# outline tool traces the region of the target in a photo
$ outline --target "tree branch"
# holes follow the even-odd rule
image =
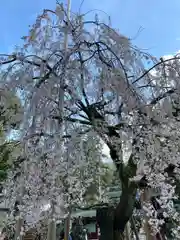
[[[71,206],[77,209],[84,210],[98,209],[96,208],[100,209],[99,208],[107,207],[110,205],[107,203],[105,203],[101,202],[103,203],[98,203],[90,206],[84,207],[82,207],[78,205]]]
[[[75,123],[78,123],[86,125],[93,125],[88,121],[83,120],[72,118],[70,118],[66,117],[62,119],[61,116],[57,115],[51,115],[48,117],[51,117],[53,119],[63,121],[63,120]]]
[[[145,72],[144,74],[143,74],[131,83],[134,84],[140,80],[145,76],[151,71],[158,66],[165,63],[166,62],[173,61],[171,60],[176,60],[180,59],[180,57],[176,57],[175,55],[175,57],[161,61],[157,63],[150,68],[146,71]]]
[[[84,98],[87,105],[88,106],[89,106],[89,102],[87,96],[85,92],[84,86],[84,82],[83,67],[83,61],[84,63],[81,52],[79,50],[78,52],[80,63],[81,68],[80,71],[81,80],[82,88],[82,93]]]
[[[161,100],[166,97],[174,93],[176,93],[174,92],[178,89],[171,89],[166,92],[160,95],[159,96],[152,100],[150,104],[153,105],[154,105]]]

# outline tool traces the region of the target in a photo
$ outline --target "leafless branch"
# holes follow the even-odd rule
[[[157,66],[162,65],[166,62],[168,62],[174,60],[180,59],[180,57],[175,57],[177,56],[170,58],[159,62],[154,65],[142,74],[142,75],[132,82],[132,84],[135,84],[136,83],[149,73],[151,71],[157,67]]]
[[[63,120],[75,123],[78,123],[86,125],[90,125],[92,124],[88,121],[80,120],[81,119],[69,118],[65,117]],[[48,117],[51,117],[53,119],[62,121],[62,120],[61,116],[55,115],[51,115]]]
[[[79,50],[78,52],[80,63],[80,69],[81,67],[80,71],[81,79],[82,89],[82,93],[85,101],[88,107],[89,103],[87,96],[85,92],[84,85],[84,79],[83,68],[84,66],[83,65],[84,63],[81,52]]]
[[[172,89],[168,90],[168,91],[164,93],[159,95],[159,96],[152,100],[150,104],[153,105],[154,105],[161,100],[170,95],[176,92],[177,89]]]

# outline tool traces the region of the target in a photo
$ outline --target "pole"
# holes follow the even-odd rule
[[[56,240],[56,223],[54,219],[50,219],[48,226],[47,240]]]
[[[67,5],[67,22],[69,25],[70,18],[70,14],[71,4],[71,0],[68,0]],[[65,36],[64,43],[64,47],[65,53],[66,55],[68,44],[68,31],[66,31]]]
[[[23,236],[21,234],[21,229],[23,225],[23,220],[20,216],[17,220],[16,225],[15,236],[15,240],[22,240],[23,238]]]
[[[65,219],[64,234],[64,240],[68,240],[69,239],[70,227],[71,218],[70,220],[71,217],[71,214],[69,213],[67,218]]]
[[[63,72],[63,75],[61,80],[60,81],[59,98],[59,108],[61,112],[60,113],[61,119],[62,117],[62,122],[60,128],[61,136],[63,136],[64,129],[63,125],[64,111],[64,89],[66,74],[66,63],[64,63],[65,65],[63,70],[62,68]],[[64,61],[66,61],[67,54],[68,42],[68,29],[65,30],[64,43],[63,47],[64,49]],[[68,0],[67,4],[67,8],[66,17],[68,18],[64,20],[67,20],[67,24],[69,25],[70,17],[71,1],[72,0]]]
[[[146,216],[145,221],[143,227],[144,228],[144,232],[146,236],[146,240],[153,240],[157,239],[155,237],[151,235],[151,228],[148,222],[149,218],[147,217]],[[142,203],[148,201],[149,199],[149,193],[148,189],[144,189],[144,191],[141,195],[141,199],[140,197]]]
[[[125,228],[125,238],[126,240],[130,240],[131,236],[130,235],[130,226],[128,221]]]
[[[64,87],[66,75],[66,67],[65,65],[64,74],[64,78],[62,78],[62,82],[60,90],[60,92],[62,95],[61,94],[60,99],[62,99],[61,104],[60,102],[62,111],[61,113],[62,115],[62,120],[64,116],[63,112],[64,104]],[[70,211],[66,220],[65,218],[64,235],[64,240],[68,240],[69,236],[70,224],[70,220],[71,216],[70,215]],[[64,44],[65,60],[66,60],[68,44],[68,28],[65,32]],[[67,5],[67,23],[69,26],[70,17],[71,1],[72,0],[68,0]],[[62,135],[63,133],[63,124],[62,126]]]

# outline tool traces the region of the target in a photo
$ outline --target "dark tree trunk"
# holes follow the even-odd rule
[[[132,215],[134,207],[135,201],[136,188],[132,185],[130,184],[128,188],[123,190],[121,196],[120,201],[116,208],[115,209],[111,208],[102,208],[97,210],[97,221],[100,228],[101,235],[100,240],[123,240],[124,238],[124,231],[127,223],[130,219]]]
[[[136,164],[133,163],[132,155],[129,160],[128,164],[126,167],[122,166],[119,166],[119,177],[121,182],[122,190],[120,198],[120,200],[117,206],[114,210],[106,209],[100,209],[98,214],[97,215],[98,223],[100,227],[101,233],[101,239],[99,240],[123,240],[124,238],[123,234],[127,223],[131,218],[135,205],[136,195],[137,189],[137,185],[129,180],[129,179],[135,175],[136,171]],[[111,150],[111,154],[112,160],[115,155],[115,153],[112,157],[112,152]],[[108,213],[111,212],[111,214]]]
[[[100,235],[100,240],[113,240],[113,228],[114,212],[114,208],[110,207],[108,208],[101,208],[97,210],[97,215],[96,215],[98,226],[99,224],[100,229],[101,237]]]
[[[114,221],[114,231],[124,232],[125,227],[127,223],[130,219],[132,215],[135,204],[136,187],[135,189],[134,186],[130,186],[123,190],[121,196],[120,201],[115,210]]]
[[[133,153],[130,157],[127,165],[124,164],[122,154],[122,145],[121,138],[119,134],[114,127],[108,125],[104,117],[100,114],[95,105],[91,105],[85,106],[81,101],[79,104],[81,108],[86,114],[95,130],[99,135],[106,143],[109,148],[110,152],[111,159],[112,159],[116,167],[118,173],[122,191],[119,203],[115,210],[109,209],[102,209],[98,210],[97,217],[101,232],[101,240],[121,240],[124,238],[123,235],[127,222],[129,221],[132,215],[135,204],[136,186],[129,180],[136,175],[137,166],[133,158]],[[102,125],[104,130],[102,132]]]

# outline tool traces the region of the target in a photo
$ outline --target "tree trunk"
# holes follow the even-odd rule
[[[97,209],[97,214],[96,216],[97,222],[100,228],[100,240],[114,240],[113,237],[113,225],[114,213],[114,209],[113,207],[109,207],[107,208],[103,208]]]
[[[97,210],[97,221],[99,225],[101,234],[100,240],[124,240],[124,231],[127,223],[131,217],[133,212],[134,207],[135,199],[136,188],[132,185],[130,183],[128,188],[123,190],[121,196],[120,201],[116,208],[117,209],[109,208],[102,208]]]
[[[133,158],[133,152],[130,156],[127,164],[124,164],[123,157],[122,144],[121,137],[114,127],[108,125],[104,118],[94,106],[92,105],[86,107],[81,102],[81,109],[85,112],[93,126],[95,130],[99,135],[106,143],[109,148],[110,152],[111,159],[112,159],[116,167],[118,173],[122,191],[119,204],[118,205],[111,217],[113,216],[113,220],[108,216],[108,210],[98,210],[100,211],[97,215],[98,221],[100,228],[101,232],[101,236],[100,240],[120,240],[124,239],[123,232],[124,234],[125,227],[127,223],[130,219],[132,215],[135,204],[135,200],[137,189],[137,185],[129,180],[136,175],[137,165]],[[102,132],[102,127],[103,125],[104,132]],[[112,223],[110,223],[110,218],[111,220]]]
[[[122,233],[118,231],[114,231],[114,240],[125,240],[125,238],[124,233]]]
[[[133,213],[134,206],[135,206],[136,188],[133,183],[129,183],[129,186],[125,187],[127,188],[122,189],[122,193],[120,199],[120,201],[115,210],[114,219],[114,224],[113,229],[114,227],[114,232],[118,232],[123,233],[125,229],[125,227],[127,223],[130,219]]]

